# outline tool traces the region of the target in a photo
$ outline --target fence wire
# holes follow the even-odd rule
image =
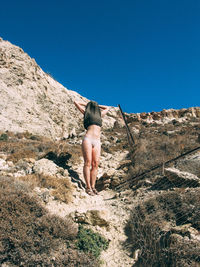
[[[131,189],[136,191],[136,196],[133,200],[134,204],[130,219],[127,226],[128,230],[128,241],[127,241],[136,255],[136,261],[134,266],[143,267],[200,267],[200,179],[198,180],[200,173],[195,177],[198,179],[185,180],[177,177],[175,180],[169,179],[165,173],[165,167],[175,165],[181,160],[199,151],[200,150],[199,141],[191,141],[191,144],[187,145],[190,149],[185,150],[184,142],[186,139],[182,138],[183,144],[179,144],[184,148],[182,153],[174,157],[174,152],[170,158],[169,152],[166,156],[167,160],[158,157],[157,163],[149,168],[144,169],[137,174],[131,175],[118,186],[117,190]],[[198,134],[199,126],[194,130],[189,132],[192,128],[188,126],[188,136],[193,135],[193,139]],[[147,178],[151,181],[148,185],[142,183]],[[128,124],[127,127],[127,136],[130,136]],[[138,142],[134,140],[133,146]],[[129,150],[132,152],[135,148]],[[135,167],[135,161],[132,165]],[[164,147],[167,147],[167,142]],[[174,150],[177,148],[174,145]],[[144,166],[146,161],[144,159]]]

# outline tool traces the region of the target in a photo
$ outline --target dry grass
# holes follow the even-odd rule
[[[76,249],[76,240],[78,229],[76,225],[69,219],[64,220],[55,216],[50,215],[44,208],[40,206],[36,199],[28,195],[29,189],[27,186],[22,183],[16,182],[9,178],[1,178],[0,179],[0,260],[0,264],[6,263],[10,265],[21,266],[43,266],[48,267],[57,266],[61,267],[68,266],[93,266],[98,265],[94,258]]]
[[[53,146],[53,142],[48,140],[44,141],[43,138],[37,140],[27,139],[18,139],[17,134],[14,136],[12,136],[7,139],[9,140],[4,140],[0,141],[0,151],[3,152],[7,154],[7,159],[12,161],[15,163],[21,159],[28,158],[32,158],[36,159],[40,158],[43,153],[45,153],[50,150]]]
[[[62,141],[58,143],[58,145],[57,149],[52,150],[47,153],[43,156],[46,158],[53,161],[56,164],[61,167],[65,169],[67,169],[72,166],[78,164],[80,164],[82,156],[81,148],[80,145],[73,145],[73,147],[70,145],[69,144],[65,145],[65,149],[63,149],[62,145]],[[61,147],[60,145],[61,143]],[[69,152],[70,150],[70,154]],[[72,152],[73,150],[73,154]]]
[[[36,159],[37,157],[36,152],[29,150],[23,150],[23,146],[22,148],[21,146],[20,151],[17,151],[9,155],[7,158],[8,161],[12,161],[13,163],[17,163],[19,160],[27,158],[31,158]]]
[[[127,140],[126,132],[125,128],[121,128],[119,129],[117,128],[113,130],[111,129],[104,130],[104,133],[106,138],[106,142],[107,142],[111,143],[108,145],[103,142],[102,143],[102,151],[104,151],[107,153],[114,153],[118,151],[122,151],[122,150],[130,148]]]
[[[15,134],[11,132],[2,133],[0,134],[5,134],[9,138],[0,141],[0,151],[7,154],[7,160],[12,162],[16,164],[20,161],[28,158],[32,158],[36,160],[43,158],[46,158],[55,162],[59,166],[70,171],[70,166],[67,165],[67,163],[70,159],[70,165],[76,164],[80,163],[81,153],[80,146],[74,145],[72,151],[72,146],[67,143],[67,141],[62,140],[56,142],[47,138],[33,135],[27,132],[23,133],[19,133]],[[19,178],[23,181],[30,183],[29,184],[32,188],[36,186],[51,189],[51,194],[58,200],[68,203],[72,201],[72,195],[74,187],[70,181],[66,178],[56,178],[56,177],[33,174]],[[73,152],[72,154],[68,151]]]
[[[174,125],[173,122],[167,124],[159,126],[149,125],[142,125],[140,129],[139,135],[137,137],[137,143],[136,148],[133,154],[130,153],[133,163],[134,167],[131,174],[133,176],[137,175],[148,169],[161,163],[167,161],[180,155],[194,148],[199,146],[198,137],[199,131],[200,129],[198,125],[194,126],[189,123],[179,124]]]
[[[63,165],[64,168],[67,160],[71,158],[71,163],[76,164],[80,163],[81,154],[81,150],[80,145],[70,145],[67,141],[63,140],[58,141],[54,141],[48,138],[37,136],[27,132],[23,133],[17,133],[15,134],[11,132],[4,132],[6,133],[1,132],[0,134],[4,137],[0,141],[0,152],[7,153],[7,159],[16,163],[21,159],[27,158],[31,158],[38,159],[46,157],[47,158],[53,155],[54,158],[49,158],[52,160],[57,160],[56,164],[58,163],[59,166]],[[5,135],[8,138],[4,138]],[[68,153],[72,151],[74,153]],[[64,160],[66,162],[60,162]]]
[[[17,178],[20,180],[25,182],[29,184],[29,185],[32,189],[36,187],[52,189],[51,193],[55,198],[55,199],[66,203],[70,203],[72,201],[73,197],[74,186],[68,178],[57,178],[57,177],[40,174],[32,174],[24,176]]]

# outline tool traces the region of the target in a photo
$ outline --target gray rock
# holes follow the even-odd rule
[[[200,179],[195,175],[187,172],[183,172],[175,168],[166,168],[165,170],[165,174],[168,179],[175,185],[173,186],[184,187],[195,187],[200,186]]]
[[[86,213],[85,222],[89,224],[94,226],[99,225],[97,226],[109,228],[110,222],[108,221],[109,215],[108,217],[108,212],[105,210],[88,210]]]
[[[50,194],[49,189],[46,188],[42,188],[36,187],[35,186],[34,191],[43,202],[48,203],[50,198]]]
[[[186,158],[179,160],[176,164],[176,168],[177,168],[182,171],[187,172],[189,172],[200,177],[200,153],[196,153],[196,154],[189,156]]]
[[[85,223],[94,226],[104,227],[108,229],[109,229],[110,226],[109,215],[107,210],[89,210],[85,212],[79,212],[77,211],[70,213],[70,217],[76,222],[81,223]]]
[[[8,170],[9,168],[9,167],[6,161],[5,160],[0,158],[0,171],[4,170]]]
[[[14,173],[14,177],[15,177],[18,178],[16,177],[26,176],[27,174],[25,170],[20,170]]]
[[[111,185],[114,187],[120,184],[121,182],[121,180],[117,177],[113,177],[112,182],[111,180]]]
[[[60,172],[60,168],[53,162],[47,159],[43,159],[36,161],[33,167],[33,170],[35,173],[47,175],[55,175],[59,173]]]

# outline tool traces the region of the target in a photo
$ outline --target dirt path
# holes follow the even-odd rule
[[[99,211],[101,216],[101,212],[103,215],[107,214],[103,218],[108,222],[109,227],[102,226],[98,225],[90,225],[90,228],[101,233],[105,237],[110,240],[109,247],[107,250],[102,252],[101,257],[102,267],[127,266],[132,266],[134,262],[133,258],[128,253],[124,248],[125,246],[126,236],[124,232],[124,228],[128,219],[130,207],[127,203],[123,202],[123,198],[118,196],[114,191],[110,190],[102,191],[100,195],[94,196],[90,196],[86,194],[83,190],[78,189],[76,193],[76,197],[73,203],[67,205],[53,200],[49,201],[46,207],[50,212],[63,217],[67,216],[70,214],[74,217],[78,214],[84,216],[88,212],[94,211]]]

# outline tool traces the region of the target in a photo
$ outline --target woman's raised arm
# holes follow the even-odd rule
[[[86,103],[74,101],[75,106],[76,106],[81,113],[84,114],[85,110],[86,109],[82,107],[85,107],[87,104]]]

